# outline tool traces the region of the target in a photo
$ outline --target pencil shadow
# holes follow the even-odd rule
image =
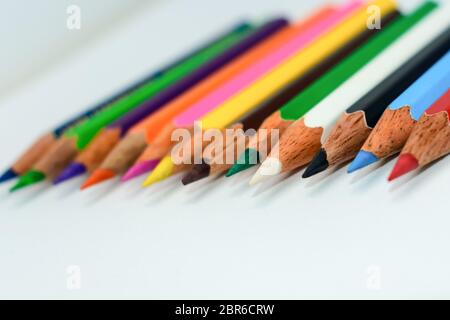
[[[395,155],[385,159],[381,160],[375,164],[362,169],[357,172],[353,174],[348,174],[352,176],[350,181],[350,185],[358,187],[354,189],[358,192],[366,192],[377,183],[379,182],[380,176],[376,174],[387,165],[387,164],[397,157]],[[361,189],[361,184],[365,186]]]
[[[419,170],[417,170],[395,180],[396,181],[389,182],[392,184],[389,190],[390,194],[395,192],[400,194],[407,193],[409,195],[418,188],[423,187],[423,184],[414,183],[414,180],[420,177],[425,173],[429,171],[433,166],[442,161],[445,158],[441,158],[425,166]]]
[[[119,184],[119,178],[114,179],[110,180],[98,185],[93,186],[88,189],[80,191],[86,197],[84,203],[83,203],[85,207],[88,207],[98,203],[113,192],[117,188]]]
[[[5,190],[1,190],[0,195],[0,200],[1,202],[8,201],[10,198],[11,200],[11,195],[8,188],[3,189]]]
[[[136,183],[120,182],[120,186],[124,189],[125,197],[127,199],[137,198],[137,197],[141,195],[144,189],[143,189],[141,185],[143,183]]]
[[[262,197],[266,200],[272,200],[281,193],[285,189],[298,184],[302,181],[299,178],[298,173],[305,168],[297,168],[297,169],[273,178],[266,182],[260,185],[255,191],[252,196],[253,198],[260,197],[270,192],[270,197]]]
[[[254,175],[258,168],[258,166],[254,166],[250,168],[249,168],[234,175],[230,177],[225,177],[226,180],[232,180],[234,185],[238,185],[242,184],[243,179],[244,180],[248,183],[253,175]]]
[[[0,184],[0,191],[4,191],[5,193],[9,193],[9,189],[15,184],[16,184],[18,179],[14,179],[1,183]]]
[[[409,183],[419,175],[419,172],[413,172],[411,173],[399,178],[394,181],[390,182],[391,186],[389,187],[389,191],[390,193],[397,192],[403,189],[406,185],[410,185],[414,186],[416,184],[411,184]]]
[[[43,183],[41,183],[23,190],[19,190],[14,193],[10,195],[18,198],[13,203],[13,207],[18,208],[26,207],[26,206],[31,204],[35,202],[38,198],[44,194],[49,192],[51,187],[51,185],[47,182]]]
[[[182,186],[182,185],[180,180],[184,173],[179,173],[175,175],[168,178],[163,181],[154,184],[150,186],[145,188],[145,191],[149,196],[150,201],[146,205],[153,205],[157,202],[165,201],[172,197],[178,187]]]
[[[206,196],[210,195],[217,189],[219,185],[222,185],[220,179],[221,181],[224,177],[225,176],[222,174],[198,181],[192,184],[187,186],[183,186],[184,191],[190,196],[184,201],[187,205],[188,204],[196,203],[197,202]]]
[[[255,174],[258,167],[254,167],[249,169],[245,171],[239,173],[231,177],[227,177],[224,179],[228,180],[232,180],[231,187],[233,188],[232,195],[233,196],[239,196],[246,192],[250,189],[249,182],[252,176]]]
[[[312,177],[302,180],[308,180],[305,184],[305,188],[314,191],[322,191],[328,188],[332,187],[333,183],[337,180],[337,172],[344,169],[348,164],[348,162],[331,168]],[[323,182],[327,181],[327,183]]]
[[[71,180],[54,186],[55,189],[58,189],[57,196],[59,198],[66,198],[70,196],[72,196],[76,193],[80,192],[80,187],[84,181],[85,177],[78,177]]]

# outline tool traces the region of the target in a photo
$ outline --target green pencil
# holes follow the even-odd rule
[[[55,178],[66,165],[75,157],[77,153],[85,148],[101,129],[125,114],[147,101],[169,89],[190,74],[218,56],[223,52],[240,41],[255,29],[253,26],[247,25],[245,27],[235,30],[227,35],[222,39],[170,69],[159,77],[146,83],[123,98],[116,101],[91,118],[81,123],[66,131],[64,134],[48,152],[35,164],[34,168],[25,173],[11,190],[14,191],[39,182],[49,178]]]

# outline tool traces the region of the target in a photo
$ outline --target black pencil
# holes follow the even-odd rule
[[[417,43],[411,43],[411,47],[418,49],[416,54],[399,68],[346,110],[346,111],[340,118],[325,141],[321,149],[315,156],[313,160],[304,173],[302,178],[308,178],[331,167],[347,162],[355,157],[388,105],[404,91],[450,49],[450,31],[448,17],[445,22],[439,21],[434,21],[434,24],[428,24],[430,30],[440,24],[445,24],[445,31],[441,33],[430,41],[426,42],[421,46]],[[424,31],[418,28],[417,34]],[[404,48],[404,50],[414,50],[410,48]]]

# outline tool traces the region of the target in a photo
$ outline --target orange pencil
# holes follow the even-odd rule
[[[91,146],[84,152],[80,154],[74,163],[76,168],[80,167],[79,163],[93,173],[86,185],[92,185],[111,178],[126,171],[136,160],[146,147],[151,144],[165,125],[196,102],[250,65],[268,54],[287,41],[294,37],[311,24],[332,14],[336,10],[331,6],[325,6],[319,10],[310,18],[302,22],[276,30],[273,27],[270,33],[261,29],[259,36],[254,32],[254,37],[259,39],[259,43],[255,43],[254,47],[250,49],[180,96],[143,120],[130,129],[124,139],[116,144],[108,143],[99,137],[95,139]],[[73,171],[69,168],[67,177],[73,177]]]
[[[218,87],[240,72],[266,56],[305,30],[313,26],[333,14],[337,10],[330,6],[325,6],[306,19],[291,26],[280,32],[254,49],[238,60],[231,64],[228,68],[232,68],[236,67],[236,70],[214,88]],[[170,137],[173,131],[179,127],[173,121],[176,117],[174,116],[166,122],[164,128],[159,127],[158,130],[151,130],[151,137],[147,132],[147,144],[145,150],[136,162],[132,169],[121,179],[125,181],[133,178],[152,169],[169,151],[172,145]],[[187,108],[194,104],[194,100],[192,103],[184,106],[183,111],[189,112]],[[144,130],[154,125],[150,119],[151,126],[143,122]],[[200,98],[211,92],[213,87],[208,92],[204,92],[195,102],[201,100]],[[129,140],[132,139],[130,134]],[[123,143],[125,145],[125,138]]]

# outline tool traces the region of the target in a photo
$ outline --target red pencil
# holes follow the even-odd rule
[[[433,104],[424,114],[414,128],[392,172],[389,177],[389,182],[416,169],[421,168],[442,157],[450,153],[450,88],[446,93]]]

